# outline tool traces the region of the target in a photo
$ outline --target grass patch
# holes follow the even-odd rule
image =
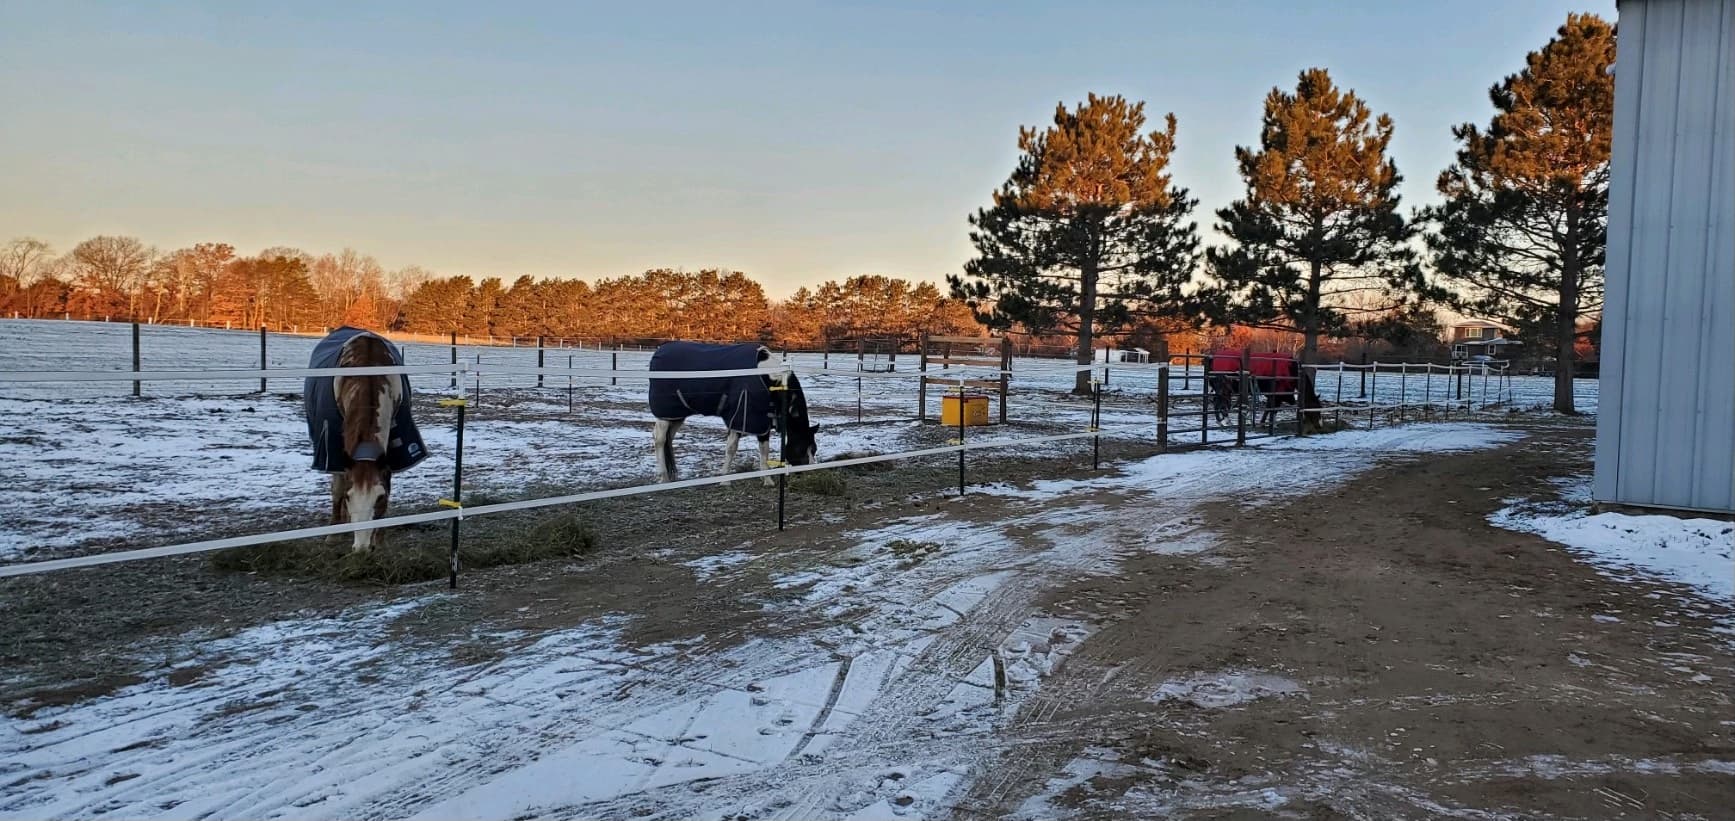
[[[445,527],[423,530],[399,529],[389,533],[384,547],[352,552],[348,535],[330,540],[300,540],[216,552],[210,560],[217,569],[317,578],[354,583],[397,585],[445,578],[449,571],[449,543]],[[522,518],[505,519],[482,526],[472,521],[464,528],[460,550],[461,568],[481,568],[581,556],[593,551],[597,540],[587,522],[575,514],[559,514],[528,521]]]
[[[847,481],[837,469],[796,474],[790,477],[790,488],[798,492],[824,496],[841,497],[847,495],[848,489]]]
[[[900,558],[898,566],[901,569],[909,569],[921,563],[931,556],[936,555],[941,552],[941,546],[937,543],[922,541],[899,539],[888,543],[885,548]]]
[[[891,460],[849,466],[837,470],[844,470],[856,472],[882,472],[891,470],[896,467],[895,462]],[[873,453],[851,451],[842,453],[826,461],[841,461],[856,458],[878,455]]]

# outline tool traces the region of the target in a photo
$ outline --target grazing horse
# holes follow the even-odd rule
[[[426,457],[425,445],[411,418],[408,375],[311,376],[305,382],[304,411],[314,449],[314,469],[331,474],[332,523],[364,522],[384,517],[388,504],[392,473],[409,468]],[[402,352],[378,334],[346,326],[333,331],[318,343],[310,360],[310,368],[341,368],[403,365]],[[355,531],[352,550],[383,544],[384,530],[371,529]]]
[[[1250,354],[1247,363],[1248,391],[1264,409],[1258,425],[1273,424],[1278,407],[1300,401],[1303,409],[1311,411],[1323,407],[1314,389],[1312,377],[1294,357],[1273,353]],[[1226,350],[1213,352],[1208,359],[1207,372],[1212,394],[1212,403],[1219,422],[1223,422],[1232,408],[1239,385],[1237,379],[1242,367],[1242,354],[1238,351]],[[1308,429],[1318,429],[1318,414],[1305,414]]]
[[[807,405],[800,383],[792,372],[734,375],[730,376],[650,379],[649,406],[655,418],[654,444],[658,482],[674,481],[677,472],[672,438],[688,417],[699,414],[722,417],[727,429],[723,474],[731,473],[741,435],[753,435],[759,443],[759,469],[770,468],[769,443],[773,429],[785,435],[782,460],[789,465],[810,464],[816,457],[815,437],[820,425],[809,423]],[[772,355],[766,347],[754,344],[716,345],[687,342],[669,342],[659,346],[650,360],[651,372],[758,369]],[[775,484],[769,476],[764,478],[765,484]]]

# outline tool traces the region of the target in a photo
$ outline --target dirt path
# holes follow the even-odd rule
[[[1526,428],[1519,443],[1460,455],[1431,452],[1486,428],[1417,426],[1397,431],[1138,459],[1098,474],[1079,461],[1007,460],[964,501],[947,498],[946,463],[852,474],[848,498],[804,498],[784,533],[740,512],[764,507],[763,490],[738,484],[681,497],[685,509],[606,504],[591,511],[607,545],[596,557],[478,571],[457,594],[416,586],[358,606],[356,593],[316,600],[327,610],[290,617],[285,608],[323,588],[307,582],[217,577],[250,605],[227,631],[200,633],[200,609],[161,597],[129,631],[152,639],[86,664],[117,678],[32,705],[0,727],[0,818],[132,816],[803,818],[1304,815],[1392,816],[1718,814],[1735,785],[1730,643],[1665,590],[1615,585],[1545,542],[1484,524],[1503,498],[1555,493],[1548,480],[1587,468],[1587,428]],[[32,622],[35,679],[58,670],[41,656],[83,656],[47,641],[72,625]],[[42,605],[68,588],[23,589]]]
[[[1494,451],[1400,461],[1318,494],[1268,506],[1219,501],[1200,510],[1206,525],[1226,537],[1209,562],[1167,556],[1130,560],[1119,580],[1090,580],[1055,595],[1058,606],[1126,602],[1127,611],[1089,640],[1038,702],[1022,710],[1009,732],[1032,742],[988,765],[959,808],[990,818],[1030,808],[1091,818],[1291,813],[1303,816],[1400,817],[1515,815],[1561,817],[1718,817],[1735,805],[1735,659],[1727,636],[1693,610],[1676,606],[1676,590],[1612,583],[1545,540],[1492,528],[1484,518],[1507,498],[1552,492],[1548,480],[1588,468],[1588,432],[1558,429]]]

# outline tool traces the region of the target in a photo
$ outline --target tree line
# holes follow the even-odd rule
[[[815,347],[847,337],[890,337],[909,343],[924,333],[977,334],[982,331],[971,308],[930,285],[875,274],[800,289],[785,301],[770,300],[759,283],[740,272],[708,269],[695,272],[661,269],[589,283],[578,279],[518,277],[509,285],[497,277],[438,276],[415,266],[388,273],[373,257],[351,250],[317,256],[292,248],[268,248],[253,256],[238,256],[229,244],[207,243],[163,253],[131,237],[99,236],[80,243],[63,256],[38,239],[15,239],[0,250],[0,316],[102,318],[254,328],[262,325],[277,329],[352,326],[417,333],[507,337],[545,336],[617,340],[632,339],[758,340],[793,347]]]
[[[758,284],[739,272],[658,270],[591,283],[568,279],[437,277],[416,267],[388,273],[370,257],[352,251],[318,256],[280,247],[244,258],[220,242],[160,253],[129,237],[96,237],[59,256],[37,240],[15,240],[0,253],[0,311],[35,316],[61,315],[310,327],[346,324],[429,333],[747,340],[807,346],[847,337],[976,332],[982,325],[1031,340],[1065,340],[1083,364],[1105,336],[1153,346],[1158,339],[1258,332],[1292,336],[1302,357],[1315,362],[1325,340],[1372,340],[1420,348],[1439,344],[1439,307],[1509,325],[1532,353],[1551,353],[1556,365],[1555,408],[1572,413],[1572,366],[1600,325],[1613,105],[1614,27],[1595,15],[1571,14],[1558,33],[1489,91],[1493,112],[1487,123],[1454,126],[1457,156],[1435,179],[1442,203],[1405,212],[1396,190],[1403,179],[1389,153],[1395,123],[1319,67],[1301,71],[1293,89],[1274,87],[1264,99],[1258,143],[1233,149],[1243,194],[1214,215],[1224,243],[1205,249],[1193,214],[1198,203],[1169,171],[1180,133],[1173,113],[1148,131],[1144,103],[1093,94],[1072,108],[1058,103],[1051,125],[1019,129],[1017,165],[987,206],[969,217],[975,256],[948,282],[949,292],[888,277],[854,277],[771,302]],[[1089,392],[1088,374],[1080,373],[1076,390]]]
[[[1437,306],[1501,322],[1556,360],[1555,409],[1571,413],[1573,362],[1601,309],[1613,100],[1614,27],[1594,15],[1572,14],[1544,46],[1527,55],[1522,69],[1491,87],[1492,116],[1485,126],[1468,123],[1453,128],[1457,157],[1435,180],[1443,203],[1405,213],[1396,190],[1402,178],[1388,152],[1395,124],[1320,68],[1303,70],[1293,89],[1273,88],[1264,100],[1258,143],[1233,150],[1244,192],[1214,215],[1225,244],[1202,251],[1194,200],[1168,171],[1179,133],[1173,114],[1149,131],[1143,103],[1093,95],[1073,108],[1059,104],[1050,125],[1018,132],[1019,161],[1007,181],[970,220],[976,255],[949,281],[952,295],[967,301],[990,328],[1070,336],[1080,364],[1090,361],[1097,336],[1122,334],[1142,323],[1239,326],[1294,334],[1304,358],[1315,361],[1322,337],[1403,340],[1438,334]],[[1089,392],[1088,374],[1080,373],[1077,391]]]

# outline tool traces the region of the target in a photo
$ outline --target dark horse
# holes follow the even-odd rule
[[[411,417],[409,379],[406,375],[310,376],[304,385],[304,411],[313,448],[314,468],[331,474],[332,523],[363,522],[384,517],[389,500],[392,473],[411,467],[427,456],[424,443]],[[331,332],[315,346],[309,368],[403,366],[402,353],[382,336],[346,325]],[[382,530],[356,530],[352,549],[381,545],[383,538]]]
[[[810,424],[804,393],[793,372],[650,379],[649,406],[656,419],[654,438],[658,481],[667,482],[677,478],[672,438],[687,418],[696,414],[722,417],[728,431],[723,473],[731,473],[740,437],[744,434],[755,436],[759,445],[759,468],[770,468],[769,441],[774,430],[786,436],[781,457],[789,465],[809,465],[816,457],[817,424]],[[686,342],[669,342],[659,346],[650,360],[651,372],[730,370],[756,370],[771,357],[770,350],[757,344],[716,345]],[[774,484],[770,477],[764,477],[765,484]]]
[[[1322,406],[1314,387],[1312,377],[1294,356],[1273,353],[1255,353],[1249,355],[1247,363],[1248,392],[1264,409],[1259,425],[1271,425],[1279,407],[1301,401],[1303,409],[1313,412]],[[1212,404],[1219,422],[1225,421],[1234,404],[1239,387],[1238,379],[1242,369],[1242,352],[1230,350],[1214,351],[1207,359],[1207,373],[1212,395]],[[1317,429],[1319,423],[1318,414],[1309,412],[1305,424],[1310,429]]]

